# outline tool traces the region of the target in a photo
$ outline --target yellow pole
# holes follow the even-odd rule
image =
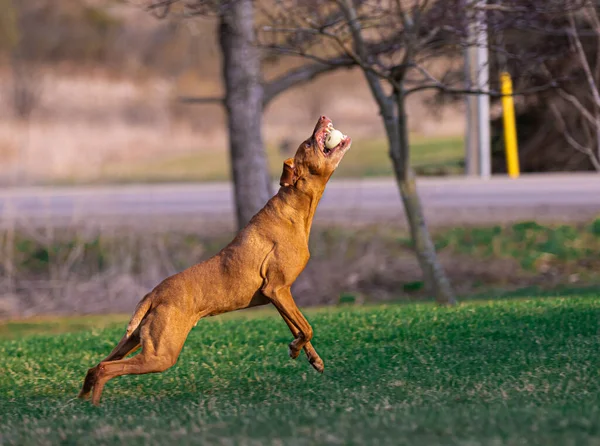
[[[516,179],[520,173],[516,129],[512,84],[510,74],[506,72],[502,72],[500,76],[502,97],[504,131],[505,149],[507,168],[509,176]]]

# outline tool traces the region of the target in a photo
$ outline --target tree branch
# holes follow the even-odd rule
[[[224,105],[225,97],[194,97],[182,96],[177,98],[178,101],[187,104],[213,104]]]
[[[177,2],[179,0],[159,0],[157,1],[155,0],[145,9],[150,13],[157,19],[163,19],[169,14],[172,4]],[[163,10],[159,11],[160,7]]]
[[[362,35],[360,24],[357,19],[357,15],[351,0],[338,0],[338,4],[342,10],[350,28],[355,48],[356,55],[354,59],[357,63],[363,69],[372,93],[380,107],[382,113],[390,107],[390,102],[384,91],[380,81],[380,77],[386,78],[377,74],[368,63],[368,54],[365,41]]]
[[[275,7],[281,10],[282,21],[273,13],[273,5],[266,5],[258,1],[259,9],[263,15],[269,19],[269,23],[274,25],[262,27],[263,31],[291,33],[294,39],[289,39],[279,43],[279,46],[296,47],[300,47],[313,44],[320,36],[329,34],[329,29],[339,24],[343,16],[339,10],[334,10],[329,13],[319,21],[312,17],[306,13],[291,14],[282,2],[276,2]],[[308,28],[300,23],[308,24]],[[362,3],[366,0],[360,0]]]
[[[505,96],[502,92],[495,90],[488,90],[464,88],[458,88],[450,87],[438,81],[430,84],[425,84],[415,87],[406,90],[405,96],[425,90],[437,90],[443,93],[458,95],[487,95],[495,98]],[[541,92],[557,88],[557,81],[551,81],[547,84],[525,90],[512,92],[514,93],[509,96],[522,96]]]
[[[479,3],[475,3],[469,7],[477,11],[493,11],[509,13],[513,13],[518,12],[520,13],[527,12],[527,9],[525,7],[521,7],[515,6],[517,7],[506,6],[498,4],[487,4],[480,5]]]
[[[557,88],[558,95],[575,107],[590,124],[594,126],[596,125],[596,120],[592,115],[581,103],[579,99],[575,96],[565,91],[561,88]]]
[[[330,59],[293,69],[282,75],[272,80],[264,85],[263,107],[266,107],[276,96],[290,88],[310,81],[321,75],[334,70],[340,67],[344,67],[349,68],[355,65],[353,60],[347,57],[342,56]]]
[[[312,54],[302,49],[293,48],[285,46],[273,45],[267,45],[265,48],[276,52],[300,57],[314,61],[320,64],[329,65],[331,60],[346,58],[353,63],[349,64],[344,64],[340,66],[347,67],[350,65],[354,65],[358,66],[366,72],[372,73],[379,78],[387,80],[387,76],[383,73],[370,66],[365,64],[353,51],[346,52],[347,48],[343,48],[340,55],[330,58],[329,59]],[[328,37],[327,35],[323,34],[323,36]]]
[[[587,58],[586,54],[578,34],[577,28],[574,19],[573,13],[572,12],[568,14],[568,19],[570,27],[568,31],[569,36],[572,43],[575,48],[578,55],[591,91],[596,107],[600,107],[600,95],[589,64]]]
[[[555,104],[551,103],[550,107],[557,120],[562,133],[566,140],[568,144],[572,146],[575,149],[587,155],[595,169],[600,173],[600,160],[598,160],[591,149],[582,145],[577,141],[572,136],[568,131],[566,123],[563,117],[560,112],[557,108]]]
[[[313,64],[306,65],[289,71],[274,79],[264,84],[264,88],[263,107],[265,107],[277,96],[283,92],[293,87],[310,81],[323,74],[337,69],[341,67],[349,68],[355,65],[351,58],[340,56],[329,59],[323,59]],[[177,99],[180,103],[191,104],[214,104],[223,105],[225,98],[221,97],[202,97],[182,96]]]

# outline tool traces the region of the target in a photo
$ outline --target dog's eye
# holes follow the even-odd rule
[[[310,142],[306,142],[305,145],[308,149],[309,148],[311,147],[311,143]]]

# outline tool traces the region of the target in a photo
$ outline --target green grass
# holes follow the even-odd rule
[[[0,322],[0,339],[12,339],[21,338],[33,334],[37,334],[54,335],[64,333],[70,333],[83,331],[91,329],[121,328],[127,324],[130,316],[126,315],[91,315],[89,316],[63,317],[40,317],[20,320]]]
[[[598,255],[600,251],[600,217],[587,224],[583,225],[542,225],[535,222],[523,222],[510,225],[474,228],[454,228],[435,235],[437,251],[448,251],[484,259],[495,258],[512,258],[518,260],[522,268],[526,270],[533,270],[539,268],[542,264],[550,266],[561,266],[565,268],[584,268],[596,271],[600,268],[600,259]]]
[[[281,319],[262,313],[250,318],[230,317],[203,320],[191,333],[177,365],[163,374],[118,378],[107,385],[100,409],[74,398],[86,370],[111,349],[124,328],[90,329],[73,333],[24,336],[20,339],[0,341],[0,444],[8,444],[284,444],[288,445],[333,444],[412,444],[445,445],[538,444],[542,445],[593,444],[600,442],[600,294],[577,298],[518,299],[465,304],[453,309],[439,308],[427,304],[365,307],[340,307],[306,312],[315,330],[314,344],[326,363],[326,372],[319,376],[302,357],[294,362],[285,356],[290,335]]]
[[[223,150],[196,152],[186,156],[171,157],[133,165],[120,165],[107,166],[101,176],[103,180],[121,182],[200,181],[224,181],[230,179],[229,162],[227,152]],[[462,172],[462,162],[464,158],[463,137],[428,138],[416,136],[412,138],[412,163],[419,174],[454,174]],[[389,176],[393,174],[386,141],[382,140],[356,141],[336,171],[336,178],[354,178],[380,176]],[[276,146],[268,145],[267,151],[272,178],[279,179],[283,159],[288,156],[278,153]]]

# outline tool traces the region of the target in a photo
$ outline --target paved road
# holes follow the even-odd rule
[[[79,187],[39,187],[8,189],[0,189],[0,222],[20,221],[32,225],[59,225],[75,221],[110,222],[145,222],[159,217],[171,221],[197,219],[216,222],[233,222],[232,187],[226,183],[213,184],[175,184]],[[435,225],[497,221],[531,218],[559,220],[583,220],[600,214],[600,175],[590,174],[572,175],[528,175],[514,181],[503,176],[485,180],[465,178],[423,178],[418,181],[418,187],[429,222]],[[393,179],[331,180],[317,212],[317,221],[339,221],[349,223],[365,223],[402,220],[402,210],[398,193]]]

